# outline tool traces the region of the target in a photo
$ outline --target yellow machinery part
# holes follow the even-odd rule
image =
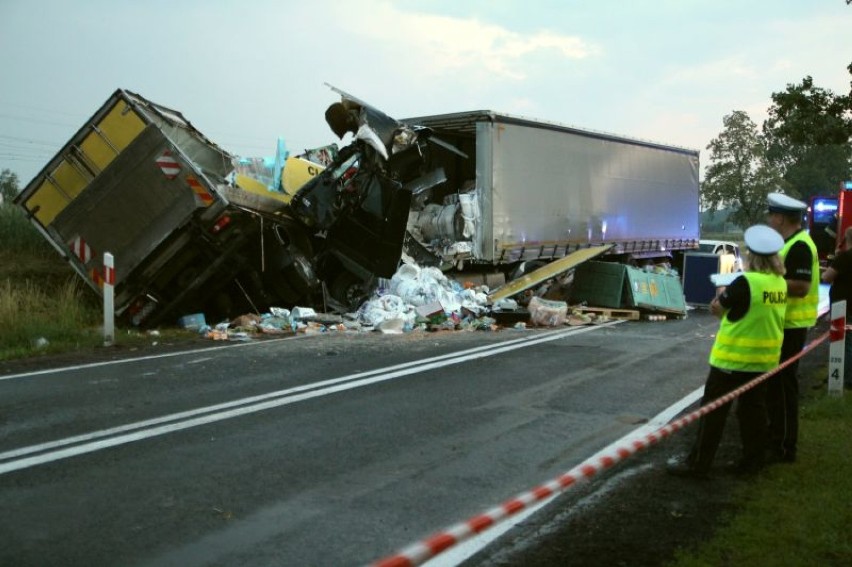
[[[499,300],[510,297],[531,288],[563,273],[582,263],[600,255],[612,247],[612,245],[602,245],[588,248],[580,249],[558,260],[549,263],[521,277],[506,283],[488,296],[488,302],[492,304]]]

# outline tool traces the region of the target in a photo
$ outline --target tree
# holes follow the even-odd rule
[[[19,191],[18,180],[17,175],[8,169],[3,169],[0,173],[0,195],[2,195],[1,202],[11,202],[17,195]]]
[[[768,110],[768,119],[764,122],[763,131],[768,143],[767,158],[782,171],[785,181],[802,197],[836,192],[839,182],[852,179],[852,90],[846,95],[840,95],[814,85],[812,77],[806,76],[800,84],[788,85],[785,91],[772,94],[773,105]],[[852,63],[847,68],[852,76]]]
[[[701,185],[701,200],[705,209],[712,211],[727,207],[733,209],[728,221],[745,228],[762,220],[765,215],[766,195],[783,184],[779,171],[765,159],[765,142],[756,125],[745,111],[738,110],[723,118],[724,130],[706,146],[710,153],[710,163],[705,172],[705,178]]]

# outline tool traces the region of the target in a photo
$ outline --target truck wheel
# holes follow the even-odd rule
[[[341,303],[350,309],[355,309],[369,297],[375,287],[369,283],[362,280],[349,271],[343,271],[334,278],[329,287],[329,293],[333,299]]]

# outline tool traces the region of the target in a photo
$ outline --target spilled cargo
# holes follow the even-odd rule
[[[272,160],[234,156],[201,134],[181,113],[126,90],[117,90],[15,199],[33,223],[96,293],[102,291],[102,253],[111,252],[116,262],[115,303],[117,315],[130,324],[146,327],[173,323],[186,314],[203,314],[207,321],[220,321],[245,313],[264,313],[275,307],[313,306],[320,312],[350,313],[365,305],[406,263],[498,291],[479,302],[486,306],[520,292],[596,256],[612,261],[632,262],[671,258],[671,253],[695,247],[698,239],[698,154],[694,151],[482,111],[397,120],[333,86],[340,99],[329,106],[325,118],[333,134],[350,143],[340,148],[336,142],[291,156],[281,140]]]

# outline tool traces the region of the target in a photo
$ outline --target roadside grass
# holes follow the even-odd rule
[[[801,446],[796,464],[773,465],[752,481],[739,488],[737,496],[742,505],[717,532],[714,538],[694,550],[677,552],[671,567],[745,566],[766,567],[815,565],[828,566],[852,565],[852,507],[849,503],[852,486],[852,394],[845,390],[843,397],[829,396],[824,389],[804,401],[801,407],[800,428]],[[828,375],[824,365],[821,370],[823,376]]]
[[[103,317],[100,298],[89,288],[25,217],[22,210],[10,204],[2,204],[0,208],[0,361],[47,354],[72,352],[92,349],[103,345],[102,325]],[[164,329],[153,334],[131,329],[116,328],[114,344],[131,348],[193,337],[196,333],[180,329]]]
[[[74,274],[57,286],[45,288],[29,280],[14,282],[8,278],[0,284],[0,361],[50,354],[89,351],[103,346],[103,314],[99,299]],[[131,328],[116,328],[113,344],[131,350],[151,345],[166,345],[173,341],[184,341],[198,336],[196,332],[178,328],[172,328],[143,331]]]
[[[52,251],[51,247],[32,225],[28,220],[21,209],[11,204],[1,204],[0,209],[0,243],[4,243],[4,249],[10,247],[19,253],[26,253],[37,255]]]
[[[0,360],[23,357],[36,353],[51,352],[64,352],[97,345],[97,312],[88,300],[81,283],[72,278],[53,289],[45,289],[30,281],[14,282],[8,277],[0,286],[0,327],[3,331],[0,337]]]

